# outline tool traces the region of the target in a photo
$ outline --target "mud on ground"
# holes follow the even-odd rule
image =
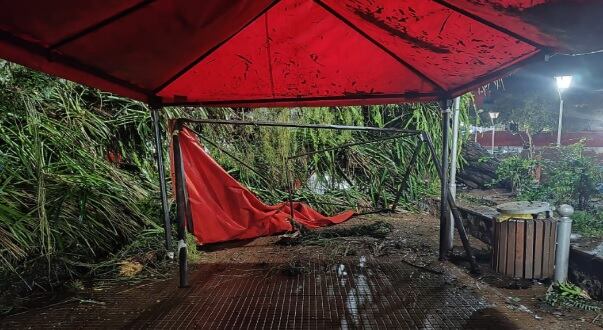
[[[149,281],[135,285],[112,285],[83,290],[75,296],[52,306],[17,314],[0,321],[0,328],[41,327],[52,325],[59,327],[85,325],[142,327],[155,326],[173,326],[186,319],[186,315],[194,315],[193,302],[208,299],[207,290],[255,283],[256,288],[263,282],[273,290],[285,283],[293,283],[304,274],[333,274],[338,278],[344,270],[330,268],[324,265],[346,265],[346,272],[362,273],[366,263],[393,278],[397,272],[407,272],[416,278],[417,285],[427,285],[438,280],[448,288],[442,299],[447,301],[442,305],[460,303],[458,311],[479,305],[470,316],[459,316],[465,327],[483,328],[485,323],[497,328],[554,329],[583,328],[598,328],[603,325],[603,318],[596,313],[552,308],[542,302],[547,288],[547,283],[529,282],[518,282],[502,278],[488,270],[487,247],[475,239],[471,240],[482,269],[482,275],[471,275],[462,257],[460,242],[456,241],[453,262],[438,262],[438,221],[429,214],[404,213],[362,216],[336,226],[305,233],[299,238],[266,237],[243,242],[233,242],[203,247],[198,265],[192,266],[191,279],[193,286],[206,283],[204,291],[177,289],[176,272],[169,281]],[[416,318],[410,314],[407,320],[389,320],[394,327],[420,327],[430,324],[434,327],[455,327],[459,325],[453,318],[402,323]],[[354,327],[355,315],[346,314],[341,320],[348,323],[311,323],[319,327]],[[410,283],[400,282],[404,287],[399,295],[422,291],[411,279]],[[293,321],[293,327],[304,326],[304,322],[317,322],[323,319],[310,316],[303,320],[288,315]],[[247,292],[238,294],[233,288],[230,301],[245,301]],[[270,323],[261,323],[256,314],[255,326],[245,323],[245,327],[275,326],[273,315]],[[388,323],[359,323],[355,326],[387,327]],[[221,304],[207,300],[203,308],[215,307]],[[85,314],[86,323],[82,324],[73,318]],[[353,284],[358,291],[364,286],[356,280]],[[254,310],[255,302],[244,305],[249,310]],[[215,317],[214,309],[202,319]],[[365,315],[358,318],[367,322],[372,319]],[[291,323],[280,323],[278,327],[291,327]],[[374,315],[375,322],[387,322]],[[287,313],[298,310],[288,306]],[[295,299],[311,296],[303,293]],[[232,282],[219,282],[228,277]],[[187,325],[194,326],[189,317]],[[407,304],[402,296],[400,304]],[[464,304],[454,300],[463,298]],[[317,284],[303,281],[308,286]],[[164,313],[164,317],[158,318],[157,314]],[[447,311],[455,310],[452,305]],[[419,315],[422,310],[414,309]],[[390,285],[389,290],[397,289]]]

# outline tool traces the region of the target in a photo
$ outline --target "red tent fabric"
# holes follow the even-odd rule
[[[579,27],[569,11],[575,9],[582,13],[600,13],[603,8],[600,0],[253,0],[88,0],[84,1],[68,0],[0,0],[0,57],[38,70],[121,95],[157,105],[188,104],[233,106],[348,105],[434,100],[458,95],[506,74],[527,60],[544,60],[544,54],[570,48],[566,27]],[[588,31],[601,31],[603,19],[589,20]],[[550,13],[567,13],[562,21]]]
[[[192,232],[199,243],[203,244],[260,237],[291,231],[292,227],[289,221],[291,211],[289,202],[271,206],[264,204],[252,193],[233,178],[204,151],[203,147],[193,132],[185,127],[179,131],[179,137],[187,191],[192,219]],[[307,228],[316,228],[340,223],[349,219],[354,215],[354,211],[347,211],[331,217],[324,216],[307,205],[300,203],[293,203],[295,221]]]

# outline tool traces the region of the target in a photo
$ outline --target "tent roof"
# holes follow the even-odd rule
[[[0,0],[0,57],[54,75],[145,102],[160,104],[190,104],[236,106],[272,106],[357,104],[433,100],[455,96],[505,75],[520,64],[533,59],[543,59],[545,53],[568,48],[538,15],[562,2],[584,7],[597,2],[585,0],[242,0],[235,1],[213,0],[56,0]]]

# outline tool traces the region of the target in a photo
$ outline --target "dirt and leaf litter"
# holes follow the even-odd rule
[[[487,245],[474,238],[470,238],[476,257],[483,273],[478,276],[470,275],[468,264],[464,258],[460,243],[456,241],[451,264],[437,262],[437,219],[428,214],[392,214],[390,215],[371,215],[358,218],[337,226],[299,234],[275,241],[275,245],[295,251],[311,250],[328,260],[334,260],[347,256],[394,259],[425,270],[453,274],[453,282],[457,285],[471,288],[507,313],[510,317],[528,325],[542,327],[544,323],[552,324],[552,328],[567,328],[598,327],[603,326],[603,319],[600,315],[600,303],[585,297],[583,293],[566,297],[569,293],[564,294],[554,303],[550,300],[560,288],[549,281],[522,280],[503,277],[490,269],[490,251]],[[281,272],[294,276],[304,272],[304,262],[299,253]]]
[[[559,285],[555,284],[550,280],[515,279],[500,275],[491,269],[489,263],[487,246],[476,239],[471,240],[482,273],[478,276],[471,276],[468,271],[468,263],[459,256],[462,251],[455,251],[456,258],[450,260],[458,267],[445,267],[450,272],[457,275],[459,279],[496,304],[507,310],[511,316],[523,315],[519,318],[524,323],[528,317],[539,328],[544,326],[543,324],[556,324],[551,328],[598,328],[603,326],[603,321],[600,308],[603,304],[588,298],[584,291],[570,284],[563,285],[571,287],[573,291],[559,295],[567,290],[560,290]]]
[[[495,311],[525,328],[586,328],[600,326],[603,319],[597,318],[598,312],[562,307],[552,307],[544,301],[548,285],[533,282],[530,286],[518,285],[490,285],[486,278],[473,277],[464,263],[442,263],[437,260],[438,234],[436,218],[428,214],[378,214],[355,218],[343,224],[310,232],[301,233],[301,237],[283,246],[283,237],[264,237],[246,242],[231,242],[220,249],[217,245],[212,251],[198,251],[199,265],[191,264],[191,277],[219,276],[240,282],[246,276],[264,276],[268,279],[275,279],[280,275],[286,278],[296,278],[320,271],[322,266],[325,273],[332,272],[332,266],[350,260],[373,262],[402,262],[415,268],[417,276],[427,276],[426,271],[445,277],[445,286],[451,290],[470,290],[484,299]],[[165,292],[173,292],[170,280],[148,279],[136,281],[150,271],[145,264],[143,270],[130,278],[122,277],[121,282],[110,282],[96,283],[93,288],[85,287],[69,299],[91,308],[99,307],[109,308],[114,292],[156,291],[166,287]],[[480,264],[484,272],[482,276],[488,275],[488,261],[480,257]],[[176,267],[169,267],[165,274],[169,278],[177,278]],[[128,262],[123,266],[130,266],[141,259],[131,257],[120,259]],[[476,250],[486,250],[477,240],[471,239]],[[455,242],[455,253],[461,254],[460,242]],[[207,273],[214,265],[215,273]],[[155,298],[164,301],[160,295]]]
[[[340,257],[354,256],[378,258],[393,255],[402,255],[405,262],[411,263],[418,267],[424,267],[433,263],[436,259],[427,256],[433,254],[428,244],[423,241],[423,234],[407,235],[389,221],[382,220],[382,215],[367,215],[350,222],[350,224],[343,224],[333,227],[309,231],[305,230],[289,235],[282,235],[276,243],[277,245],[294,246],[301,248],[319,248],[323,259],[336,261]],[[419,258],[422,254],[426,258]]]

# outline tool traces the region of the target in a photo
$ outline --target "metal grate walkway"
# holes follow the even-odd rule
[[[308,329],[341,328],[394,329],[407,328],[462,328],[476,311],[488,307],[479,298],[465,290],[457,288],[442,275],[430,272],[401,263],[379,263],[367,262],[363,257],[333,265],[314,263],[276,267],[265,266],[243,267],[233,266],[210,277],[181,297],[174,297],[173,307],[159,313],[137,325],[142,328],[152,327],[165,328],[176,326],[186,328],[259,329]]]
[[[336,264],[309,262],[294,265],[254,264],[203,265],[195,274],[191,281],[193,287],[186,289],[176,289],[173,282],[166,283],[160,292],[149,287],[106,296],[107,305],[93,307],[73,303],[32,315],[39,318],[32,327],[55,324],[64,327],[92,327],[234,329],[312,329],[335,328],[398,329],[403,328],[435,329],[450,328],[486,328],[496,324],[499,329],[508,321],[497,315],[487,315],[488,307],[482,299],[443,275],[399,262],[384,262],[368,261],[363,257],[355,257]],[[18,315],[4,320],[0,327],[31,326],[18,321],[25,315]],[[96,311],[103,314],[88,320]]]

